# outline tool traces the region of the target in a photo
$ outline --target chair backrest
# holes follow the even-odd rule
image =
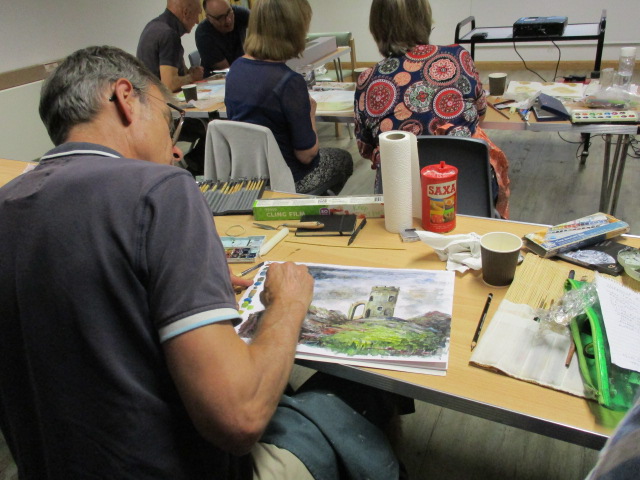
[[[284,159],[273,134],[269,128],[244,122],[217,119],[210,122],[207,129],[205,148],[204,175],[204,180],[225,181],[231,179],[252,178],[261,177],[270,179],[270,188],[274,190],[290,193],[295,193],[295,185],[291,171]]]
[[[442,160],[458,169],[457,192],[457,213],[491,218],[496,216],[494,206],[488,144],[483,140],[464,137],[444,136],[417,136],[420,171],[427,165],[439,164]]]
[[[201,58],[198,50],[195,50],[188,54],[188,58],[190,63],[190,67],[199,66],[201,65]]]

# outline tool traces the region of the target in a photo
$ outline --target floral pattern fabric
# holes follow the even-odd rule
[[[378,136],[385,131],[394,130],[409,131],[417,135],[435,134],[440,127],[451,123],[451,129],[447,134],[471,137],[475,132],[479,118],[486,112],[486,101],[478,73],[468,51],[457,45],[446,46],[418,45],[401,57],[389,57],[362,73],[358,80],[355,99],[356,123],[356,136],[360,152],[364,158],[372,160],[374,169],[379,167]]]
[[[381,133],[392,130],[408,131],[417,135],[450,135],[488,139],[478,125],[479,119],[485,114],[487,106],[484,90],[474,63],[469,52],[459,45],[438,46],[434,45],[419,45],[414,47],[403,56],[386,58],[360,75],[357,82],[355,97],[355,132],[359,150],[362,157],[372,160],[372,169],[379,169],[380,161],[378,137]],[[489,141],[491,163],[496,174],[499,190],[496,207],[503,218],[508,218],[508,200],[509,192],[508,163],[502,151]]]

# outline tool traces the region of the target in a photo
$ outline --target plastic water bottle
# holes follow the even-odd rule
[[[619,59],[618,72],[619,76],[617,79],[618,86],[628,90],[632,79],[635,63],[636,47],[623,47],[621,50]]]

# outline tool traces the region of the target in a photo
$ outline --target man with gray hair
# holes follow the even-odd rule
[[[167,5],[165,11],[146,25],[141,35],[137,49],[137,57],[173,92],[179,91],[183,85],[192,83],[203,78],[203,68],[199,66],[193,66],[187,70],[184,60],[184,49],[181,43],[181,38],[185,33],[190,33],[193,27],[197,24],[201,10],[198,0],[167,0]]]
[[[137,49],[137,56],[158,79],[172,92],[180,91],[181,87],[203,78],[203,68],[199,66],[193,66],[187,70],[184,60],[184,49],[181,42],[181,38],[185,33],[189,33],[198,21],[201,10],[198,0],[168,0],[165,11],[146,25],[140,37]],[[184,162],[191,173],[195,176],[204,174],[204,155],[206,127],[199,119],[188,118],[185,123],[180,140],[187,141],[193,145],[192,150],[185,155]]]
[[[233,326],[239,319],[233,284],[247,286],[252,282],[231,276],[208,206],[192,177],[184,170],[170,165],[178,151],[173,145],[168,90],[134,57],[114,47],[90,47],[71,54],[43,84],[39,113],[56,147],[41,158],[38,167],[0,188],[0,352],[0,426],[17,464],[20,479],[128,478],[133,479],[251,479],[252,471],[251,451],[273,414],[289,377],[301,324],[311,300],[313,280],[305,267],[286,262],[270,267],[265,286],[267,310],[257,340],[248,346],[238,337]]]
[[[55,145],[33,169],[0,188],[0,353],[0,425],[23,480],[104,478],[142,480],[307,480],[338,477],[343,468],[351,472],[346,478],[390,479],[397,477],[398,463],[380,429],[394,412],[375,391],[332,378],[314,376],[291,397],[283,394],[292,369],[299,333],[313,294],[313,280],[306,267],[288,262],[270,264],[260,300],[266,307],[251,345],[243,342],[233,327],[240,320],[233,286],[249,286],[252,281],[230,275],[225,254],[205,199],[187,171],[170,165],[180,153],[175,144],[169,91],[136,57],[114,47],[91,47],[74,52],[44,81],[39,112]],[[344,399],[335,387],[343,384]]]

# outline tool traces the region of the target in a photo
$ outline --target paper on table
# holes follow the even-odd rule
[[[527,96],[533,95],[537,92],[544,93],[553,97],[577,99],[584,97],[584,84],[580,83],[537,82],[523,81],[510,81],[507,89],[503,97],[520,100]]]
[[[455,274],[451,272],[410,269],[382,269],[306,263],[310,273],[315,280],[313,300],[305,319],[296,351],[296,357],[329,362],[438,375],[445,375],[448,363]],[[256,283],[245,291],[239,303],[243,323],[235,328],[247,342],[252,338],[264,307],[260,297],[270,262],[266,262],[255,278]]]
[[[470,362],[472,365],[500,372],[521,380],[541,385],[578,396],[588,398],[583,386],[576,355],[567,369],[565,363],[569,345],[569,329],[562,333],[555,333],[547,329],[539,335],[540,324],[533,320],[538,308],[547,308],[551,300],[557,301],[564,293],[564,283],[570,270],[574,270],[577,278],[593,279],[594,272],[584,268],[550,260],[528,253],[519,269],[513,282],[473,352]]]
[[[570,336],[549,330],[540,331],[539,324],[533,320],[536,311],[528,305],[514,303],[504,299],[501,303],[492,320],[473,352],[469,363],[479,367],[494,369],[509,376],[581,397],[587,398],[577,361],[573,360],[567,369],[564,365],[570,343]]]
[[[598,274],[595,281],[611,355],[611,361],[619,367],[640,372],[640,294],[621,284],[613,281]]]
[[[318,111],[328,112],[353,110],[355,91],[335,90],[328,90],[326,91],[313,91],[309,92],[311,97],[316,101]]]
[[[198,85],[198,100],[194,102],[195,106],[199,108],[203,108],[197,103],[204,101],[216,103],[224,101],[225,93],[225,84],[206,84]],[[185,102],[184,92],[178,92],[174,96],[182,102]]]

